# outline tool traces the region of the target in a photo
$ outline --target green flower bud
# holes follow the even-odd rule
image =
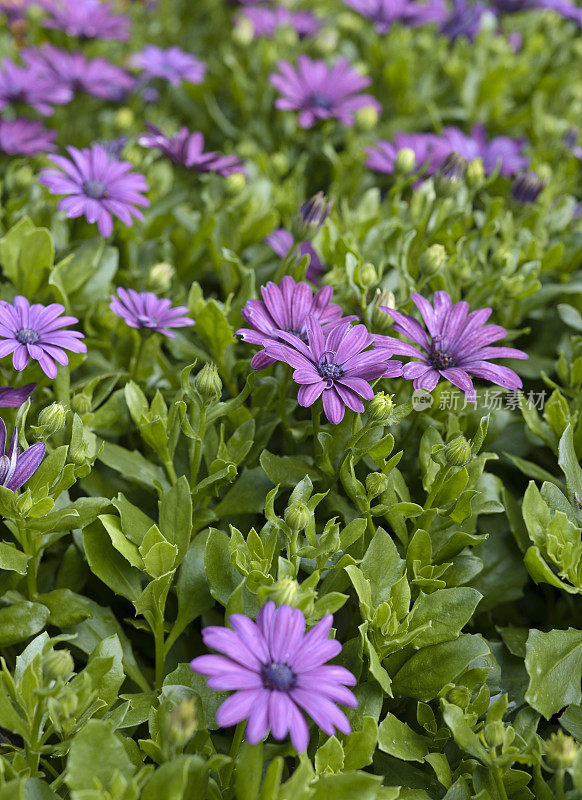
[[[374,472],[367,475],[365,480],[365,484],[368,497],[371,500],[380,495],[388,488],[389,480],[387,476],[380,472]]]
[[[470,444],[463,435],[459,435],[445,445],[444,452],[445,459],[449,465],[460,467],[468,463],[471,459],[471,451]]]
[[[567,735],[561,729],[557,732],[552,734],[548,740],[544,743],[544,747],[548,764],[553,769],[569,769],[573,764],[577,756],[579,750],[579,746],[571,736]]]
[[[483,732],[485,741],[488,747],[493,748],[497,747],[503,744],[505,733],[505,728],[503,722],[500,720],[496,720],[486,724]]]
[[[184,747],[192,737],[197,728],[196,707],[193,699],[183,700],[171,709],[164,720],[166,734],[171,743],[178,747]]]
[[[290,578],[282,578],[269,587],[265,587],[261,594],[261,599],[264,603],[271,599],[278,605],[288,605],[294,607],[299,591],[299,585],[297,581]]]
[[[283,153],[279,152],[272,155],[271,161],[273,168],[276,173],[281,176],[285,174],[289,171],[289,158]]]
[[[127,107],[122,107],[115,112],[114,122],[117,128],[121,130],[125,130],[129,129],[133,126],[135,118],[133,111]]]
[[[467,183],[471,188],[476,188],[482,185],[485,175],[483,161],[481,157],[471,160],[467,166],[466,177]]]
[[[416,165],[416,156],[412,148],[405,147],[398,151],[396,158],[394,168],[397,175],[408,175],[413,171]]]
[[[213,400],[217,400],[221,397],[222,391],[222,382],[218,372],[217,366],[213,363],[206,363],[197,375],[195,379],[195,386],[204,401],[209,402]]]
[[[440,271],[446,263],[447,257],[446,251],[443,245],[439,244],[433,244],[420,256],[419,265],[421,272],[431,275]]]
[[[471,692],[466,686],[456,686],[449,691],[447,700],[452,704],[464,709],[468,707],[471,700]]]
[[[16,189],[23,190],[27,189],[34,183],[35,177],[34,172],[29,165],[24,165],[17,169],[13,175],[14,185]]]
[[[313,44],[318,51],[323,54],[328,54],[336,52],[339,38],[337,29],[326,26],[319,31],[313,40]]]
[[[356,112],[355,117],[355,121],[358,128],[362,131],[370,131],[374,129],[378,123],[379,115],[377,108],[371,105],[363,107]]]
[[[368,414],[371,419],[378,422],[386,421],[391,415],[394,408],[393,395],[387,394],[383,392],[378,392],[368,405]]]
[[[59,696],[60,714],[61,719],[66,720],[71,718],[77,710],[79,703],[77,695],[72,691],[67,691],[61,696]]]
[[[74,667],[74,661],[69,651],[65,649],[61,650],[53,650],[46,654],[43,661],[43,673],[44,677],[48,682],[57,681],[65,682],[69,678],[73,671]]]
[[[253,23],[249,18],[242,16],[237,18],[237,20],[232,33],[232,37],[235,43],[243,47],[246,47],[251,44],[254,38],[254,34],[255,32]]]
[[[387,289],[377,289],[373,303],[372,314],[372,322],[374,329],[379,332],[389,331],[393,324],[393,320],[391,316],[381,309],[384,308],[395,308],[395,298],[393,292]]]
[[[41,411],[38,418],[38,426],[34,426],[35,435],[37,439],[47,438],[60,430],[64,427],[66,419],[67,411],[63,405],[54,401],[52,404]]]
[[[228,176],[225,180],[227,190],[229,194],[234,195],[239,193],[245,188],[246,184],[246,176],[241,172],[234,172]]]
[[[304,529],[311,519],[312,513],[304,502],[300,502],[287,508],[284,515],[285,520],[293,531],[300,531]]]
[[[457,153],[451,153],[443,162],[439,168],[435,178],[435,190],[442,196],[446,196],[454,194],[464,178],[468,161]]]
[[[365,290],[377,283],[378,279],[376,270],[371,262],[367,262],[355,268],[355,278],[358,285]]]
[[[153,291],[160,294],[168,292],[171,287],[173,279],[175,275],[175,269],[171,264],[164,262],[156,263],[150,268],[148,276],[148,286]]]
[[[91,409],[92,403],[91,399],[84,393],[74,395],[71,399],[71,409],[76,413],[80,415],[88,413]]]
[[[312,239],[324,223],[333,205],[333,201],[329,201],[324,193],[320,191],[315,195],[303,203],[294,221],[292,230],[294,237],[297,241],[306,241]]]

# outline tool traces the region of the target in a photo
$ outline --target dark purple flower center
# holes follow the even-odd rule
[[[296,678],[295,674],[289,666],[285,664],[277,663],[273,662],[263,666],[261,673],[264,687],[270,690],[287,691],[293,688]]]
[[[307,98],[309,106],[320,108],[328,111],[332,109],[333,103],[329,97],[321,93],[313,93]]]
[[[16,332],[15,337],[17,341],[21,344],[34,344],[38,341],[40,337],[39,333],[35,330],[30,328],[23,328]]]
[[[308,341],[307,336],[305,330],[289,329],[288,328],[287,332],[295,336],[305,343]]]
[[[331,353],[323,353],[319,361],[317,369],[322,378],[329,380],[337,379],[343,375],[343,369],[332,360],[329,359]]]
[[[444,370],[455,366],[455,358],[452,353],[436,349],[433,349],[429,356],[429,360],[433,367],[438,370]]]
[[[102,199],[106,194],[106,187],[104,183],[100,181],[96,180],[85,181],[82,185],[83,191],[88,198],[97,199]]]
[[[158,325],[158,321],[155,317],[143,314],[145,315],[137,315],[137,321],[140,327],[145,328],[153,328]]]

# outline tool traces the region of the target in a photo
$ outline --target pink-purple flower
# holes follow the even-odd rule
[[[214,172],[225,177],[236,172],[244,172],[244,167],[238,156],[224,155],[214,151],[204,151],[204,135],[200,132],[190,132],[184,125],[174,136],[167,136],[158,128],[152,125],[148,125],[149,133],[141,135],[138,140],[139,144],[144,147],[158,149],[175,163],[200,172]]]
[[[27,66],[19,66],[5,57],[0,66],[0,111],[8,105],[21,104],[29,105],[41,114],[48,117],[54,110],[52,106],[69,102],[72,98],[72,93],[69,87],[56,84],[45,74],[34,68]]]
[[[265,241],[278,256],[284,258],[288,255],[294,244],[293,235],[285,229],[281,228],[275,230],[265,238]],[[307,254],[310,260],[306,275],[307,279],[313,282],[317,282],[321,272],[324,270],[324,266],[309,241],[300,243],[297,259],[301,258]]]
[[[55,303],[46,306],[39,304],[31,304],[24,296],[16,296],[13,302],[0,301],[0,359],[13,353],[13,368],[21,372],[27,365],[30,359],[37,360],[44,373],[53,380],[57,374],[57,364],[68,365],[68,357],[64,350],[80,353],[86,352],[86,345],[80,340],[84,338],[84,334],[75,330],[64,330],[68,326],[78,322],[77,317],[63,316],[64,308],[61,304]]]
[[[35,443],[22,452],[18,446],[18,429],[14,429],[10,444],[6,452],[7,432],[5,422],[0,417],[0,485],[14,491],[18,490],[32,476],[39,466],[46,452],[46,445],[42,442]]]
[[[12,407],[17,408],[24,404],[34,391],[36,387],[36,383],[30,383],[20,387],[16,388],[8,386],[0,387],[0,407]]]
[[[416,0],[344,0],[345,4],[349,6],[373,22],[378,33],[382,34],[387,33],[391,26],[397,21],[407,26],[416,27],[431,23],[441,23],[447,17],[447,7],[444,0],[427,0],[427,2],[416,2]]]
[[[131,171],[133,164],[115,159],[100,144],[93,144],[90,148],[80,149],[70,146],[66,147],[71,158],[55,155],[49,157],[58,169],[44,169],[38,181],[49,188],[52,194],[67,195],[57,203],[59,210],[64,210],[68,218],[76,218],[84,215],[89,223],[97,223],[100,234],[106,237],[113,232],[113,217],[119,218],[124,225],[132,226],[134,218],[144,220],[143,214],[136,206],[148,206],[149,202],[143,193],[149,189],[143,175]]]
[[[369,382],[380,377],[396,377],[402,375],[402,365],[399,361],[388,362],[392,354],[385,350],[375,348],[369,349],[374,343],[374,336],[361,324],[353,326],[348,321],[324,331],[319,321],[312,316],[306,319],[307,344],[293,334],[279,332],[279,336],[285,343],[271,343],[266,348],[266,355],[294,367],[293,380],[300,385],[298,393],[298,404],[304,407],[312,406],[321,395],[326,418],[334,425],[342,421],[346,406],[358,414],[364,411],[362,399],[371,400],[375,394]]]
[[[124,41],[129,38],[130,28],[130,22],[129,17],[117,14],[111,4],[102,0],[52,0],[48,7],[49,14],[44,22],[45,27],[61,30],[68,35],[84,39],[115,39]]]
[[[260,345],[264,348],[271,343],[281,341],[280,332],[290,333],[306,342],[306,319],[311,316],[318,320],[326,329],[330,326],[337,325],[343,316],[341,306],[331,302],[333,291],[332,287],[326,286],[314,293],[311,287],[304,281],[296,283],[292,277],[284,276],[278,285],[272,282],[261,288],[262,300],[254,299],[248,300],[241,312],[242,317],[251,328],[241,328],[237,332],[245,342]],[[254,355],[251,361],[251,368],[258,370],[274,364],[277,358],[269,357],[264,349]],[[346,320],[354,320],[356,317],[350,317]]]
[[[269,79],[281,96],[275,100],[275,105],[278,109],[299,111],[298,121],[301,128],[311,128],[316,121],[334,118],[348,126],[353,125],[355,113],[363,107],[373,107],[379,114],[382,106],[372,95],[360,93],[372,83],[369,78],[361,75],[351,67],[347,58],[340,58],[331,68],[323,60],[313,60],[305,55],[299,55],[296,69],[287,61],[278,61],[279,73],[272,74]]]
[[[327,638],[334,620],[328,614],[306,633],[304,613],[287,605],[277,606],[270,600],[260,611],[255,622],[241,614],[233,614],[228,618],[232,629],[213,626],[203,629],[202,635],[205,645],[225,655],[201,655],[190,662],[193,670],[209,677],[208,687],[217,691],[234,691],[233,695],[223,702],[215,715],[219,727],[230,727],[247,718],[246,739],[251,745],[260,742],[270,730],[275,740],[282,740],[289,734],[296,751],[305,752],[309,742],[309,730],[303,712],[309,715],[320,729],[330,736],[337,730],[345,734],[351,733],[350,721],[336,704],[357,707],[356,697],[346,686],[356,685],[356,678],[344,667],[325,663],[341,652],[342,646],[337,640]]]
[[[299,37],[313,36],[321,27],[321,22],[309,11],[292,11],[282,6],[270,7],[266,5],[257,5],[255,6],[247,6],[241,13],[239,18],[250,21],[253,27],[254,36],[259,37],[263,36],[272,38],[279,27],[286,26],[295,30]]]
[[[54,142],[56,135],[56,131],[47,129],[40,121],[23,118],[18,118],[12,120],[4,119],[0,120],[0,151],[10,155],[17,155],[32,156],[56,150]]]
[[[136,329],[150,329],[173,339],[177,334],[170,329],[194,325],[194,321],[187,316],[189,309],[185,306],[172,306],[170,299],[160,298],[152,292],[138,292],[134,290],[117,287],[117,296],[111,295],[110,309],[117,316],[124,320],[127,325]]]
[[[149,44],[131,58],[131,64],[135,67],[142,70],[146,79],[160,78],[167,81],[171,84],[177,86],[184,81],[196,84],[202,83],[206,70],[206,65],[191,54],[186,52],[175,46],[165,49]]]
[[[528,355],[520,349],[490,345],[508,335],[506,329],[496,324],[485,324],[492,312],[491,308],[480,309],[470,312],[468,303],[464,301],[453,303],[448,293],[442,290],[435,292],[433,306],[425,297],[413,293],[411,297],[420,312],[424,326],[412,317],[387,307],[381,308],[395,320],[393,330],[411,340],[414,345],[390,336],[376,335],[376,346],[393,355],[403,355],[416,359],[404,365],[402,375],[408,379],[412,379],[414,388],[432,391],[442,377],[460,389],[472,403],[475,399],[475,391],[470,376],[481,378],[511,390],[522,388],[522,382],[516,372],[505,366],[491,363],[491,359],[504,358],[528,359]]]

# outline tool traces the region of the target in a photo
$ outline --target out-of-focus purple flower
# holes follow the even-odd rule
[[[270,38],[274,36],[278,27],[285,26],[293,28],[300,37],[313,36],[321,27],[321,22],[310,11],[301,11],[293,12],[284,7],[271,7],[264,5],[257,5],[244,8],[238,18],[251,21],[255,37],[265,36]]]
[[[175,46],[165,49],[149,44],[130,59],[130,63],[135,67],[142,70],[146,79],[159,78],[167,81],[174,86],[179,86],[183,80],[197,85],[203,82],[206,71],[206,65],[191,54],[186,52]]]
[[[88,59],[80,52],[71,53],[50,45],[46,45],[41,48],[25,48],[21,53],[23,60],[40,75],[44,75],[56,85],[67,87],[71,92],[82,91],[104,100],[116,100],[135,86],[136,80],[124,70],[102,58]]]
[[[69,218],[75,218],[84,215],[89,223],[96,223],[102,236],[108,237],[113,231],[113,217],[118,217],[126,226],[132,226],[134,217],[140,220],[144,219],[143,214],[136,206],[148,206],[149,202],[142,192],[149,190],[144,176],[138,173],[130,172],[133,166],[130,162],[117,160],[109,156],[106,150],[100,144],[93,144],[91,147],[79,150],[71,146],[66,147],[71,159],[57,155],[49,156],[58,169],[45,169],[40,172],[39,182],[48,187],[52,194],[68,195],[58,202],[58,210],[64,210]]]
[[[24,404],[34,391],[36,387],[36,383],[30,383],[18,388],[14,388],[8,386],[0,387],[0,407],[13,407],[17,408]]]
[[[102,140],[98,142],[104,149],[109,156],[111,158],[116,160],[120,158],[124,148],[128,141],[128,136],[121,136],[108,140]]]
[[[545,9],[553,11],[565,18],[573,20],[582,26],[582,9],[575,3],[570,0],[491,0],[492,5],[501,13],[516,13],[524,10],[541,9]]]
[[[0,119],[0,151],[10,155],[17,155],[32,156],[56,150],[54,142],[56,135],[56,131],[46,129],[40,121],[21,118],[12,120]]]
[[[304,281],[296,283],[292,277],[284,276],[278,285],[272,282],[260,288],[263,300],[249,299],[240,313],[250,328],[241,328],[237,332],[245,342],[264,346],[281,341],[280,335],[282,331],[298,337],[303,341],[307,341],[306,320],[311,315],[323,325],[325,330],[338,325],[340,321],[354,320],[355,316],[343,319],[341,306],[331,302],[333,290],[330,286],[323,287],[314,294],[312,288]],[[252,356],[251,368],[258,370],[274,364],[276,359],[268,356],[264,349]]]
[[[11,442],[6,452],[7,430],[4,422],[0,417],[0,485],[14,491],[23,486],[26,481],[30,479],[39,466],[46,452],[46,445],[42,442],[35,443],[22,453],[18,445],[18,430],[14,429]]]
[[[45,27],[61,30],[70,36],[74,36],[83,39],[115,39],[124,41],[129,39],[130,27],[129,17],[115,13],[114,7],[103,0],[51,0],[48,10],[50,15],[44,20]]]
[[[72,92],[68,87],[54,83],[45,73],[40,73],[38,69],[27,66],[19,66],[5,57],[2,61],[0,68],[0,110],[10,104],[22,103],[30,106],[44,116],[50,116],[53,112],[53,106],[69,102],[72,98]]]
[[[36,360],[49,378],[54,379],[57,373],[57,363],[64,365],[68,364],[68,358],[64,350],[80,353],[86,352],[86,346],[80,339],[84,339],[84,334],[74,330],[62,330],[67,326],[78,322],[77,318],[70,316],[63,316],[64,308],[61,304],[55,303],[46,306],[39,304],[30,305],[29,301],[23,296],[16,296],[12,304],[2,300],[0,304],[0,358],[13,354],[13,368],[21,372],[26,367],[30,359]]]
[[[479,0],[475,2],[470,2],[470,0],[453,0],[451,11],[441,26],[440,31],[452,40],[454,40],[461,36],[466,37],[469,41],[473,41],[482,28],[485,14],[493,15],[497,13],[496,10],[489,5]]]
[[[152,292],[138,292],[132,289],[117,287],[117,296],[111,295],[110,308],[114,314],[124,320],[128,326],[138,329],[150,329],[173,339],[177,335],[170,329],[194,325],[194,321],[187,316],[189,309],[185,306],[172,307],[170,299],[160,298]]]
[[[417,133],[409,134],[401,132],[397,132],[394,137],[394,143],[382,140],[377,141],[375,145],[367,149],[368,158],[366,165],[375,171],[390,174],[394,172],[396,159],[399,151],[405,149],[411,149],[415,155],[417,169],[425,165],[425,174],[430,175],[435,173],[438,167],[450,152],[448,145],[435,133]]]
[[[471,403],[475,401],[475,391],[469,375],[487,380],[513,391],[522,387],[522,381],[514,371],[507,367],[491,363],[490,359],[501,358],[527,359],[528,355],[521,350],[509,347],[491,347],[491,343],[505,337],[508,331],[498,325],[484,325],[492,312],[491,308],[479,309],[469,313],[469,304],[461,301],[454,304],[446,291],[436,291],[434,297],[434,307],[422,295],[412,294],[411,298],[421,313],[424,326],[412,317],[387,307],[381,308],[396,321],[392,329],[413,341],[414,345],[390,336],[376,335],[376,346],[387,351],[391,355],[403,355],[417,359],[404,365],[402,376],[413,381],[414,388],[432,391],[442,377],[460,389]]]
[[[310,316],[305,323],[307,343],[291,333],[279,332],[279,337],[284,343],[271,343],[266,348],[266,355],[288,364],[294,368],[293,378],[300,386],[298,393],[298,403],[305,408],[314,404],[321,394],[326,417],[333,424],[338,424],[343,419],[346,406],[358,414],[364,411],[362,399],[371,400],[374,394],[369,382],[380,377],[396,377],[402,375],[402,363],[389,360],[392,354],[385,349],[368,349],[374,342],[374,336],[361,324],[353,326],[348,321],[325,330],[317,319]]]
[[[174,136],[167,136],[158,128],[152,125],[148,125],[149,133],[139,137],[138,142],[142,147],[158,149],[175,163],[180,164],[190,169],[195,169],[201,172],[215,172],[225,177],[236,172],[244,172],[244,166],[237,156],[225,155],[212,151],[204,152],[204,135],[200,132],[190,132],[184,125]]]
[[[514,199],[521,203],[534,203],[543,189],[545,188],[546,182],[539,177],[536,172],[531,171],[518,174],[511,187],[511,193]]]
[[[564,136],[563,141],[567,148],[571,150],[572,154],[581,160],[582,160],[582,146],[577,145],[578,135],[578,129],[574,127],[571,127]]]
[[[344,3],[372,21],[378,33],[383,34],[387,32],[396,21],[404,25],[412,27],[416,27],[432,23],[441,24],[447,17],[447,7],[444,0],[427,0],[427,2],[417,2],[413,0],[344,0]]]
[[[293,246],[293,234],[282,228],[274,231],[266,237],[265,241],[278,256],[285,258]],[[320,273],[325,269],[317,254],[309,242],[302,242],[299,247],[298,259],[309,254],[310,261],[306,276],[309,281],[317,282]]]
[[[336,703],[356,708],[358,700],[346,686],[356,685],[356,678],[344,667],[324,663],[340,654],[342,647],[339,641],[327,638],[334,620],[331,614],[325,616],[306,634],[303,612],[285,605],[277,607],[270,600],[259,612],[255,623],[243,614],[233,614],[228,618],[233,630],[216,626],[207,627],[201,632],[205,645],[225,655],[201,655],[190,662],[193,670],[209,677],[208,686],[216,691],[235,691],[218,709],[215,720],[220,727],[229,727],[247,718],[246,739],[251,744],[257,744],[270,730],[275,740],[283,740],[288,733],[297,752],[305,752],[309,742],[309,730],[302,711],[306,712],[325,733],[331,736],[336,729],[347,735],[351,730],[349,722]]]
[[[367,88],[371,82],[369,78],[361,75],[350,66],[348,59],[340,58],[333,67],[328,67],[324,61],[311,59],[305,55],[299,55],[296,69],[287,61],[278,61],[279,74],[272,74],[269,79],[282,96],[275,100],[275,105],[278,109],[299,111],[298,122],[302,128],[311,128],[318,119],[336,118],[345,125],[353,125],[355,112],[370,105],[380,114],[381,104],[370,94],[361,94],[361,90]]]

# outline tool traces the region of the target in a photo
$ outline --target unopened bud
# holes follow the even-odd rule
[[[396,157],[394,168],[396,174],[403,175],[408,175],[413,171],[416,165],[416,156],[414,150],[411,148],[406,147],[399,150]]]
[[[500,719],[486,724],[483,732],[485,741],[489,747],[494,748],[503,744],[505,729],[503,722]]]
[[[53,402],[52,404],[41,411],[38,418],[38,426],[34,426],[35,436],[39,439],[45,439],[62,429],[65,424],[67,411],[63,405],[57,402]]]
[[[226,188],[229,194],[235,195],[241,192],[246,187],[246,175],[242,172],[232,172],[225,180]]]
[[[534,203],[545,186],[545,182],[534,172],[523,172],[515,178],[511,188],[511,193],[514,199],[518,202],[524,204]]]
[[[322,54],[327,54],[336,52],[339,38],[337,30],[333,27],[326,26],[317,33],[313,40],[314,47]]]
[[[255,33],[255,29],[251,20],[244,15],[240,15],[237,19],[232,32],[232,37],[235,43],[243,47],[246,47],[252,43]]]
[[[367,475],[365,480],[365,484],[368,497],[371,500],[380,495],[388,488],[389,480],[387,476],[380,472],[374,472]]]
[[[470,444],[463,435],[459,435],[454,439],[447,443],[444,449],[444,455],[448,464],[452,466],[463,466],[469,462],[471,458],[471,451]]]
[[[60,715],[61,719],[66,720],[71,718],[77,710],[79,703],[77,695],[72,691],[69,690],[61,696],[59,696]]]
[[[446,196],[454,193],[464,178],[468,161],[457,153],[451,153],[443,162],[439,168],[435,177],[435,188],[439,194]]]
[[[125,130],[129,129],[133,126],[135,118],[134,113],[129,107],[122,107],[117,110],[114,117],[114,122],[117,128],[121,130]]]
[[[476,188],[482,185],[485,176],[483,160],[479,157],[470,161],[467,167],[466,176],[467,184],[472,188]]]
[[[449,702],[463,709],[467,708],[471,700],[471,692],[466,686],[455,686],[450,691],[447,698]]]
[[[222,392],[222,382],[218,372],[217,366],[213,363],[207,363],[197,375],[195,381],[195,386],[204,401],[218,400],[221,396]]]
[[[393,292],[387,289],[377,289],[373,303],[372,318],[373,329],[378,332],[388,331],[393,326],[393,318],[382,309],[385,308],[395,308],[396,304]]]
[[[299,591],[299,585],[297,581],[290,578],[281,578],[269,587],[264,587],[261,593],[261,601],[266,602],[273,599],[276,605],[288,605],[294,607]]]
[[[304,529],[311,519],[312,513],[304,502],[299,502],[287,508],[284,515],[285,520],[293,531],[299,531]]]
[[[289,160],[287,156],[283,152],[279,152],[272,155],[271,161],[274,171],[279,175],[285,175],[289,170]]]
[[[549,739],[545,742],[545,751],[548,764],[552,769],[568,769],[572,767],[579,750],[579,746],[572,737],[567,735],[561,730],[552,734]]]
[[[363,131],[371,131],[376,127],[379,117],[379,113],[376,107],[372,105],[367,105],[358,110],[355,115],[356,126]]]
[[[293,231],[295,238],[299,241],[306,241],[312,239],[324,223],[333,205],[333,201],[329,201],[324,193],[320,191],[315,195],[303,203],[293,223]]]
[[[446,251],[443,245],[439,244],[433,244],[419,257],[419,267],[422,273],[431,275],[435,274],[441,270],[445,264],[447,259]]]
[[[25,164],[15,171],[13,175],[14,187],[20,190],[24,190],[30,187],[33,183],[35,179],[34,171],[32,169],[29,165]]]
[[[162,294],[168,292],[171,287],[173,279],[175,275],[175,269],[171,264],[164,262],[160,262],[155,264],[150,268],[148,276],[148,287],[156,293]]]
[[[88,413],[91,409],[92,404],[91,399],[84,393],[74,395],[71,399],[71,409],[76,413],[80,415]]]
[[[356,267],[355,274],[354,276],[358,285],[365,290],[377,283],[378,277],[376,270],[371,262],[366,262],[362,265]]]
[[[394,408],[393,395],[390,395],[383,392],[378,392],[370,402],[368,406],[368,414],[371,419],[378,422],[386,421],[391,415]]]
[[[74,661],[69,651],[65,649],[61,650],[53,650],[46,655],[43,661],[43,674],[46,680],[50,682],[55,681],[66,681],[70,676],[74,668]]]
[[[193,699],[180,701],[167,715],[165,729],[169,739],[175,746],[182,747],[186,745],[197,729],[196,708],[195,703]]]

